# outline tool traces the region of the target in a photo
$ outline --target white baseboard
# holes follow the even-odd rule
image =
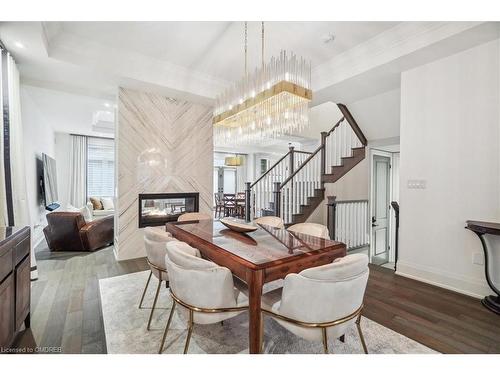
[[[485,280],[481,280],[452,273],[421,265],[399,260],[397,264],[397,269],[396,274],[405,277],[454,291],[462,294],[477,298],[482,298],[493,293],[488,286]]]

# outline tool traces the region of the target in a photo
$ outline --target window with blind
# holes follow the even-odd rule
[[[87,197],[114,197],[114,139],[88,137],[87,142]]]

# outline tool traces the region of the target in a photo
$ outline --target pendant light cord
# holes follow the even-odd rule
[[[261,49],[262,65],[262,69],[264,69],[264,34],[264,23],[262,20],[261,25]]]
[[[247,32],[248,34],[247,27],[248,29],[247,21],[245,21],[244,26],[244,50],[245,60],[244,64],[245,72],[245,79],[246,79],[248,75],[247,66],[247,53],[248,55],[247,48]]]

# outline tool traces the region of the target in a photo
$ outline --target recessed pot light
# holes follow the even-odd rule
[[[23,49],[25,48],[25,45],[22,43],[18,41],[16,41],[13,43],[16,48]]]

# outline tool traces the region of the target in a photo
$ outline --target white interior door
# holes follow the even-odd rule
[[[372,175],[373,180],[372,189],[372,241],[371,262],[379,265],[389,262],[390,234],[389,226],[390,218],[390,158],[385,156],[377,155],[373,155],[373,171]]]
[[[223,192],[223,180],[222,171],[220,167],[215,167],[213,171],[213,189],[214,193],[213,204],[215,208],[215,194],[222,194]]]
[[[234,168],[229,168],[225,167],[223,170],[223,192],[226,194],[235,194],[236,192],[236,169]]]

